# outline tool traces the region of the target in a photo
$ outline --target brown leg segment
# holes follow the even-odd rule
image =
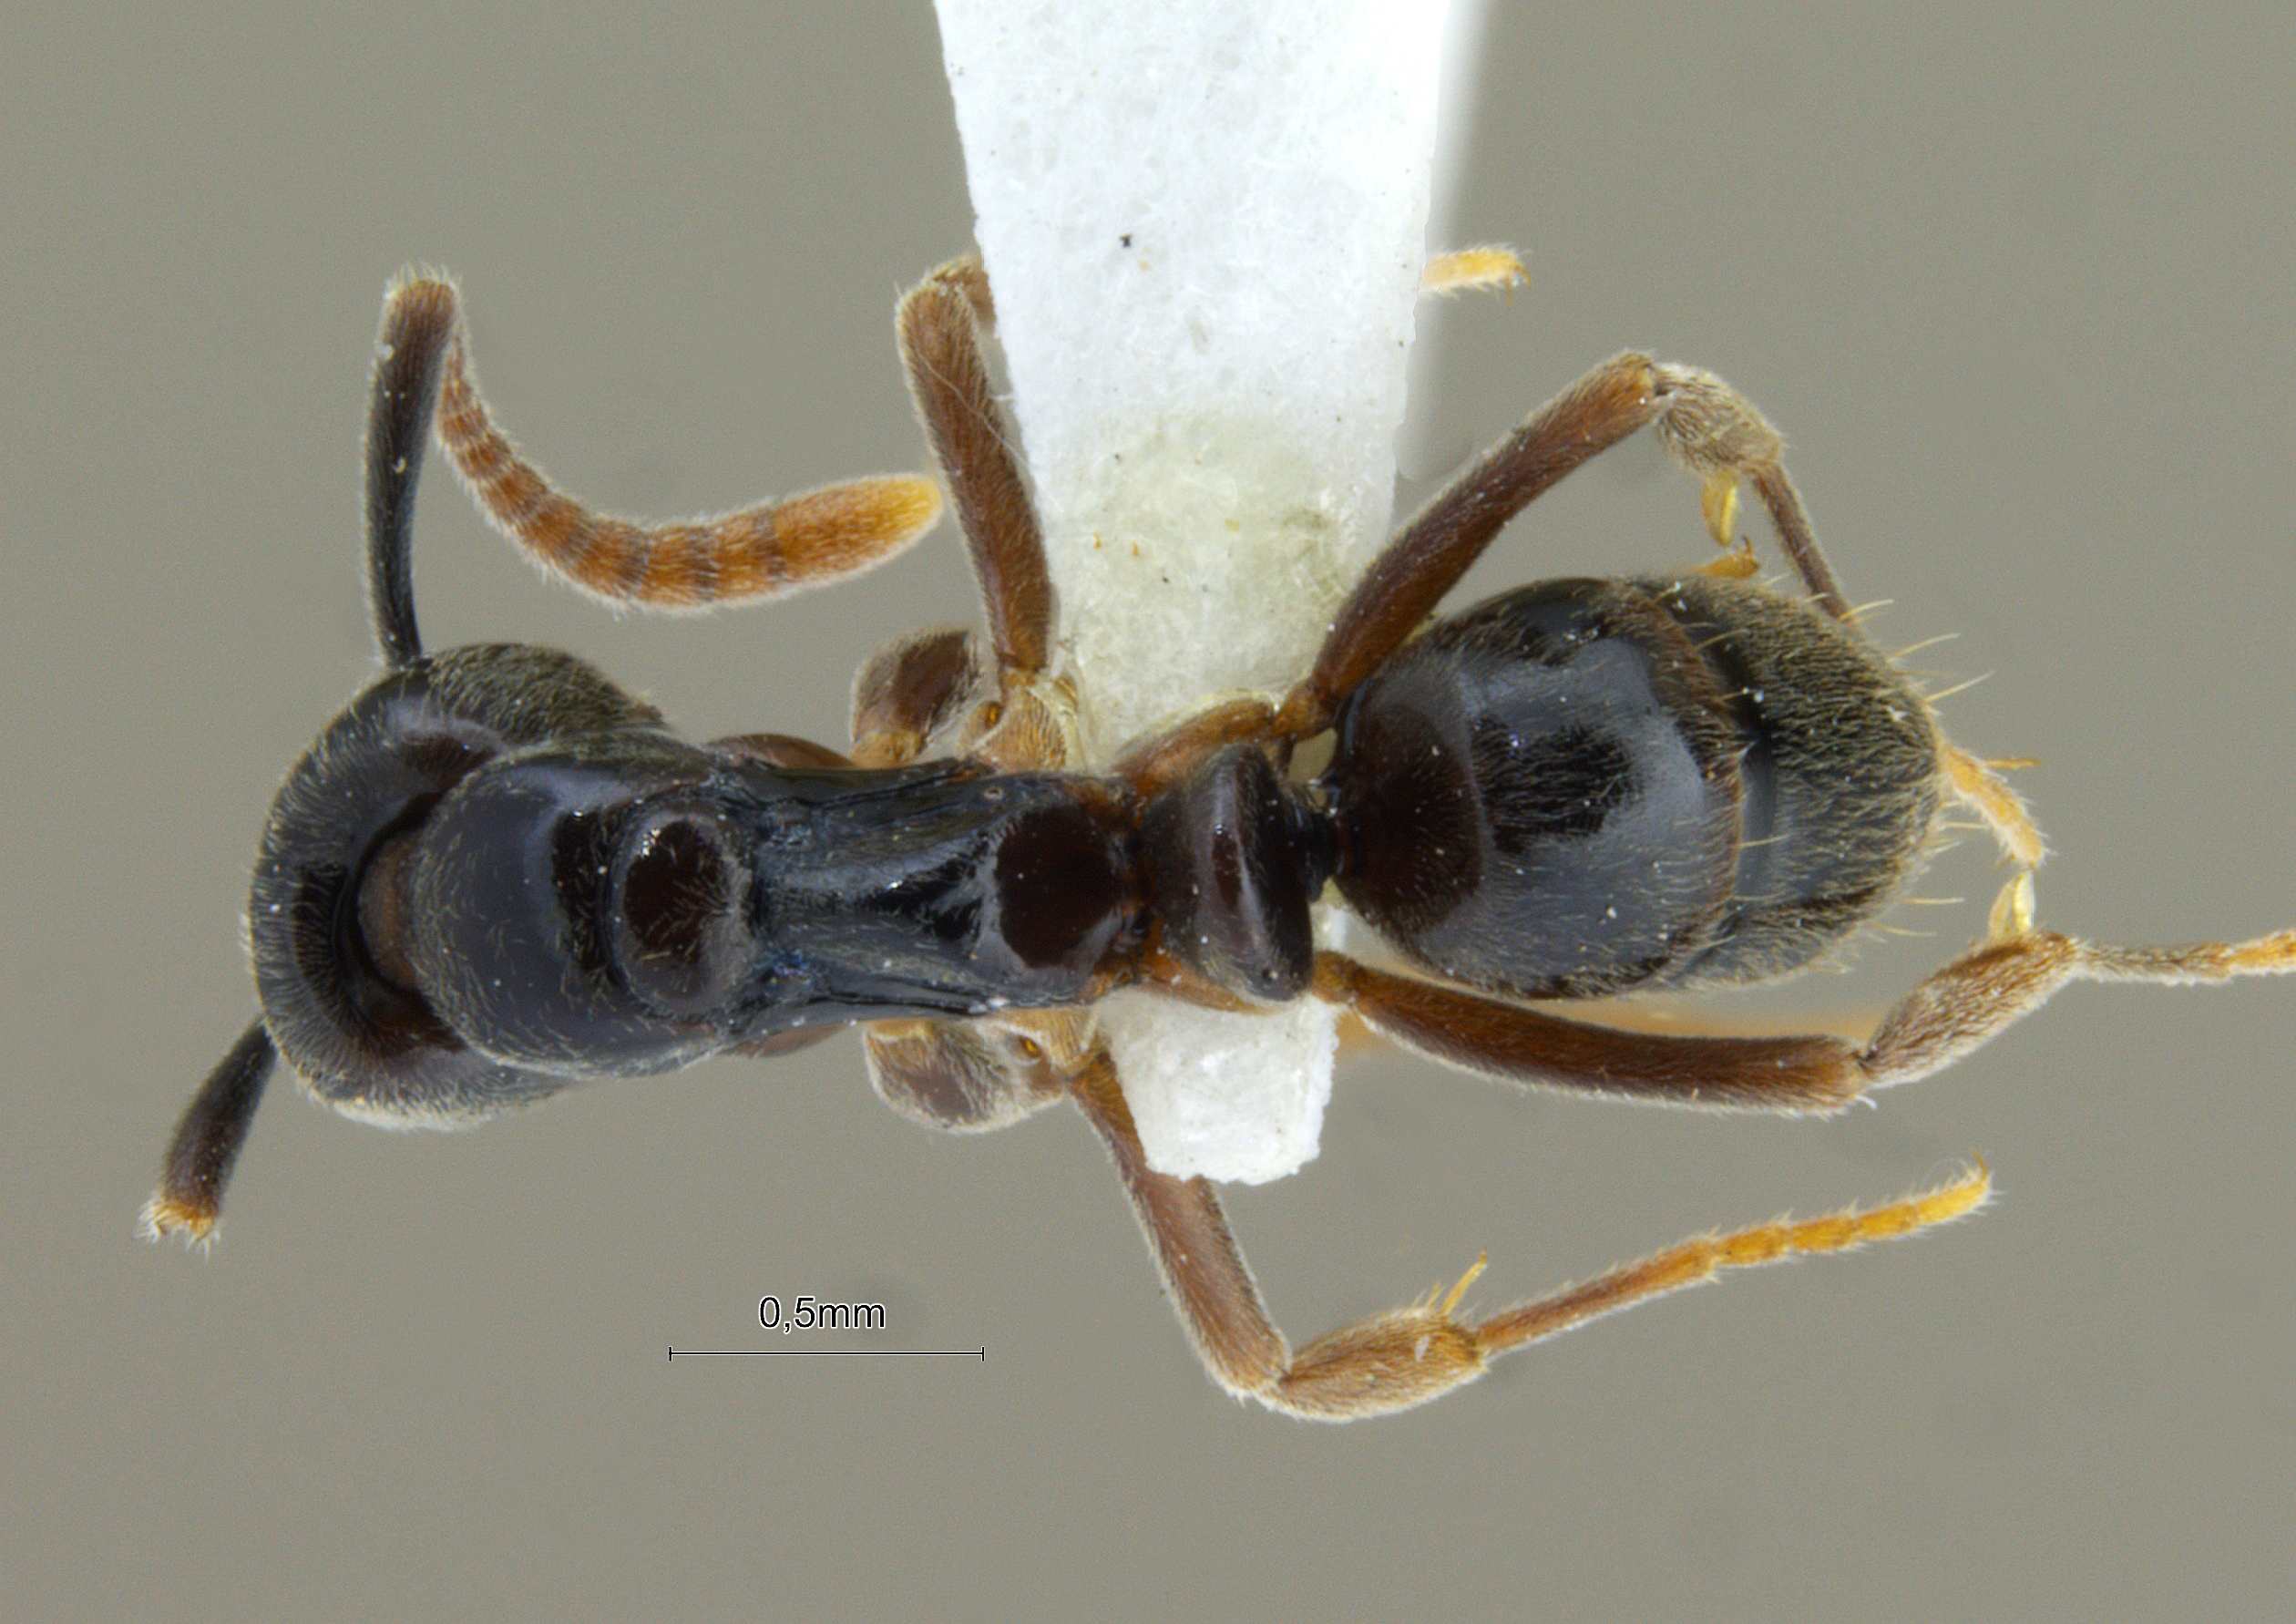
[[[1491,1360],[1595,1317],[1713,1277],[1719,1270],[1895,1238],[1971,1211],[1983,1201],[1988,1183],[1982,1169],[1944,1187],[1868,1212],[1850,1210],[1799,1223],[1781,1221],[1723,1236],[1696,1239],[1587,1283],[1465,1325],[1453,1317],[1481,1262],[1449,1291],[1334,1331],[1292,1352],[1269,1316],[1209,1182],[1161,1176],[1148,1167],[1112,1066],[1102,1054],[1078,1077],[1073,1095],[1108,1146],[1183,1323],[1207,1372],[1228,1393],[1301,1418],[1337,1422],[1393,1413],[1430,1401],[1481,1376]]]
[[[1337,953],[1321,953],[1315,961],[1313,993],[1352,1011],[1378,1034],[1446,1064],[1514,1083],[1606,1094],[1655,1103],[1794,1113],[1829,1113],[1844,1107],[1867,1086],[1854,1064],[1855,1046],[1836,1036],[1714,1037],[1635,1033],[1561,1018],[1431,982],[1386,972]]]
[[[1145,801],[1183,780],[1213,754],[1230,744],[1267,738],[1276,712],[1267,701],[1256,695],[1218,703],[1189,717],[1162,734],[1150,736],[1129,748],[1110,766],[1109,775],[1124,780]]]
[[[1649,357],[1627,353],[1601,365],[1545,406],[1428,504],[1381,552],[1339,609],[1309,676],[1286,697],[1276,725],[1285,736],[1302,737],[1322,731],[1345,698],[1411,634],[1511,519],[1534,499],[1589,459],[1661,417],[1671,406],[1666,385]]]
[[[1209,1180],[1182,1179],[1153,1172],[1148,1165],[1112,1063],[1102,1051],[1072,1084],[1073,1096],[1111,1152],[1170,1295],[1202,1362],[1215,1380],[1233,1395],[1260,1397],[1278,1383],[1289,1362],[1288,1348],[1268,1315]]]
[[[984,1132],[1008,1126],[1059,1100],[1061,1091],[1040,1044],[986,1022],[958,1022],[917,1019],[874,1022],[864,1028],[865,1052],[873,1089],[888,1106],[915,1123],[952,1132]]]
[[[693,610],[763,599],[847,578],[884,561],[928,530],[940,514],[941,497],[930,479],[896,475],[825,487],[796,497],[684,522],[644,524],[597,513],[553,487],[494,424],[475,384],[466,334],[458,325],[446,359],[436,437],[488,519],[544,568],[609,602],[669,610]]]
[[[141,1232],[152,1239],[177,1233],[194,1244],[209,1241],[220,1218],[223,1196],[276,1057],[276,1047],[261,1020],[252,1023],[208,1077],[185,1111],[172,1137],[157,1189],[142,1211]]]
[[[851,708],[852,755],[856,764],[873,766],[898,766],[917,758],[931,739],[974,694],[979,681],[971,632],[959,627],[916,632],[886,644],[870,656],[856,674]]]
[[[712,741],[713,746],[775,766],[792,769],[846,768],[855,765],[847,756],[828,747],[794,735],[768,733],[732,735]]]
[[[1703,481],[1702,509],[1715,542],[1731,550],[1704,568],[1710,573],[1738,577],[1751,572],[1751,553],[1736,535],[1738,481],[1749,479],[1778,533],[1782,550],[1815,601],[1835,618],[1853,626],[1858,619],[1815,534],[1803,500],[1783,465],[1783,437],[1751,402],[1711,371],[1665,365],[1654,369],[1672,403],[1655,430],[1672,457]],[[2042,836],[2023,799],[1988,764],[1940,739],[1952,792],[1984,821],[2009,859],[2024,869],[2037,867],[2046,853]]]
[[[1051,591],[1041,528],[989,384],[975,309],[987,305],[986,283],[977,260],[956,260],[930,275],[902,301],[896,318],[899,343],[919,414],[953,496],[979,582],[1000,675],[1032,676],[1047,666],[1051,619]]]
[[[1868,1090],[1919,1080],[1982,1045],[2074,980],[2178,984],[2296,971],[2296,930],[2239,943],[2137,949],[2098,945],[2030,927],[2030,878],[2019,877],[1994,910],[1997,936],[1940,970],[1899,1002],[1863,1046],[1837,1037],[1722,1038],[1631,1033],[1564,1020],[1446,986],[1378,971],[1335,953],[1317,956],[1313,986],[1316,995],[1350,1009],[1377,1033],[1447,1064],[1511,1081],[1680,1105],[1799,1113],[1838,1110]]]
[[[1710,533],[1723,548],[1734,545],[1737,481],[1749,478],[1778,531],[1783,550],[1815,599],[1837,619],[1853,622],[1855,615],[1816,537],[1799,492],[1783,467],[1783,438],[1751,403],[1715,374],[1695,367],[1666,365],[1655,369],[1672,403],[1658,428],[1659,437],[1674,457],[1705,482],[1702,505]]]

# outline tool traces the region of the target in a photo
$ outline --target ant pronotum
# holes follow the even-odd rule
[[[588,1078],[662,1073],[717,1053],[777,1053],[860,1022],[873,1084],[897,1111],[945,1130],[988,1130],[1071,1099],[1108,1146],[1198,1355],[1223,1388],[1297,1415],[1341,1420],[1412,1406],[1477,1377],[1491,1360],[1593,1317],[1741,1266],[1896,1237],[1973,1210],[1988,1189],[1983,1168],[1889,1206],[1694,1239],[1572,1289],[1470,1322],[1454,1317],[1469,1282],[1291,1349],[1268,1317],[1210,1184],[1150,1168],[1091,1007],[1123,985],[1230,1010],[1313,995],[1443,1063],[1515,1082],[1694,1105],[1819,1114],[1947,1065],[2076,979],[2183,982],[2296,970],[2296,930],[2234,946],[2104,948],[2034,926],[2037,832],[1994,768],[1948,744],[1929,704],[1860,633],[1761,415],[1712,374],[1621,355],[1543,406],[1402,528],[1339,609],[1311,671],[1284,699],[1221,703],[1134,746],[1104,772],[1074,771],[1074,693],[1056,665],[1044,542],[982,362],[987,280],[969,259],[929,276],[899,306],[899,347],[979,581],[989,635],[931,631],[882,649],[859,672],[847,753],[768,733],[695,745],[571,655],[512,643],[424,652],[409,581],[412,503],[436,401],[438,438],[494,522],[552,570],[613,601],[683,609],[772,595],[866,569],[931,525],[938,492],[922,478],[864,480],[706,521],[647,529],[593,515],[551,488],[494,427],[472,382],[454,289],[438,279],[405,280],[387,298],[367,444],[368,587],[384,669],[291,770],[263,831],[247,921],[262,1013],[200,1089],[178,1128],[147,1228],[205,1239],[275,1054],[322,1099],[349,1115],[400,1125],[464,1124]],[[1952,799],[1974,809],[2016,864],[1983,941],[1913,990],[1871,1038],[1650,1035],[1558,1019],[1531,1002],[1775,977],[1812,963],[1892,899]],[[1750,480],[1809,597],[1758,587],[1744,548],[1680,575],[1533,584],[1430,623],[1431,612],[1512,517],[1575,467],[1647,427],[1703,481],[1707,529],[1730,545],[1739,479]],[[1328,884],[1420,976],[1313,948],[1308,908]],[[1334,732],[1330,764],[1309,782],[1287,775],[1295,745]],[[1488,280],[1489,262],[1445,261],[1453,281]]]

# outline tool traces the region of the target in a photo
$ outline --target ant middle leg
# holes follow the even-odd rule
[[[902,300],[896,326],[917,405],[956,504],[980,588],[1001,692],[1009,695],[1045,669],[1050,658],[1052,592],[1042,530],[1003,416],[992,395],[980,337],[996,317],[988,275],[978,255],[966,253],[936,269]],[[1479,248],[1437,256],[1427,266],[1422,287],[1429,293],[1510,287],[1523,279],[1521,261],[1507,249]]]
[[[918,411],[952,493],[981,596],[995,673],[988,699],[972,711],[956,742],[960,754],[1004,771],[1062,768],[1073,754],[1075,704],[1064,678],[1051,674],[1053,591],[1041,527],[1003,415],[994,398],[981,342],[981,324],[994,313],[979,260],[967,256],[942,266],[904,298],[896,315],[899,342]]]
[[[1805,504],[1783,465],[1783,437],[1753,403],[1717,375],[1696,367],[1661,365],[1656,370],[1672,403],[1655,427],[1660,439],[1676,460],[1702,479],[1702,511],[1713,540],[1728,551],[1706,567],[1707,572],[1736,577],[1752,573],[1752,550],[1737,533],[1739,481],[1751,482],[1778,534],[1782,550],[1813,600],[1835,619],[1853,626],[1859,621],[1818,540]],[[2042,836],[2023,799],[1991,763],[1952,745],[1940,734],[1940,747],[1951,793],[1985,823],[2008,858],[2023,870],[2036,868],[2045,854]]]
[[[1872,1089],[1919,1080],[1983,1045],[2074,980],[2172,984],[2223,982],[2240,976],[2296,972],[2296,930],[2241,942],[2129,948],[2091,943],[2033,927],[2030,875],[2019,875],[1994,906],[1990,938],[1937,971],[1895,1005],[1863,1045],[1836,1036],[1719,1037],[1632,1033],[1556,1017],[1449,986],[1379,971],[1333,952],[1317,955],[1311,987],[1316,995],[1353,1011],[1377,1033],[1439,1062],[1503,1080],[1678,1105],[1801,1113],[1835,1111]]]
[[[1752,403],[1717,375],[1700,368],[1668,365],[1655,368],[1672,402],[1657,427],[1658,437],[1676,460],[1702,479],[1701,509],[1710,535],[1725,550],[1736,547],[1738,481],[1749,480],[1777,529],[1782,550],[1815,601],[1836,619],[1853,624],[1857,617],[1816,537],[1804,502],[1783,466],[1784,438]]]
[[[1390,540],[1341,605],[1308,676],[1286,696],[1275,725],[1286,738],[1307,737],[1327,726],[1344,700],[1408,639],[1513,517],[1548,488],[1596,455],[1664,417],[1672,406],[1671,385],[1649,356],[1628,352],[1598,365],[1543,406],[1436,496]]]

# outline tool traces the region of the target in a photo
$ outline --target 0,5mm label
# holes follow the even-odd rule
[[[758,1319],[763,1329],[790,1334],[799,1331],[831,1330],[882,1331],[887,1328],[887,1315],[884,1304],[825,1301],[811,1294],[800,1294],[786,1301],[778,1295],[768,1294],[759,1299]]]

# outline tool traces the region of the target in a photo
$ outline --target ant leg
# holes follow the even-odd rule
[[[1657,427],[1659,437],[1676,461],[1703,479],[1701,508],[1710,534],[1721,548],[1735,547],[1739,478],[1749,479],[1776,527],[1783,551],[1815,600],[1838,620],[1853,624],[1856,617],[1816,537],[1801,497],[1783,467],[1784,439],[1753,404],[1715,374],[1694,366],[1662,365],[1655,369],[1674,403]]]
[[[1972,1211],[1984,1200],[1989,1180],[1982,1168],[1949,1185],[1871,1211],[1847,1210],[1804,1222],[1781,1221],[1688,1241],[1587,1282],[1467,1324],[1454,1317],[1465,1292],[1484,1267],[1481,1259],[1447,1292],[1440,1288],[1410,1305],[1341,1327],[1292,1352],[1270,1317],[1208,1180],[1174,1178],[1149,1168],[1112,1066],[1102,1054],[1072,1084],[1075,1098],[1110,1150],[1177,1312],[1207,1373],[1229,1393],[1304,1419],[1340,1422],[1399,1411],[1433,1400],[1480,1377],[1491,1361],[1601,1315],[1713,1278],[1719,1271],[1903,1236]]]
[[[981,590],[1001,691],[1009,696],[1049,663],[1052,592],[1041,529],[1002,415],[995,403],[981,347],[981,332],[995,324],[994,303],[986,272],[978,256],[968,253],[935,270],[901,302],[896,324],[917,404],[944,476],[950,486]],[[1437,257],[1429,263],[1422,285],[1430,293],[1509,286],[1522,278],[1520,260],[1504,249],[1479,248]]]
[[[1071,1084],[1072,1096],[1106,1145],[1158,1265],[1165,1288],[1206,1372],[1224,1390],[1237,1397],[1261,1397],[1276,1387],[1291,1364],[1289,1348],[1269,1316],[1210,1182],[1203,1178],[1179,1179],[1150,1169],[1112,1062],[1102,1051]]]
[[[1719,579],[1737,581],[1748,580],[1759,573],[1760,565],[1749,543],[1741,542],[1702,564],[1695,567],[1697,573]]]
[[[1608,1094],[1650,1102],[1790,1113],[1830,1113],[1843,1108],[1866,1087],[1855,1064],[1856,1045],[1833,1034],[1719,1037],[1632,1032],[1554,1016],[1446,985],[1370,968],[1342,954],[1325,952],[1316,956],[1312,992],[1358,1015],[1375,1033],[1442,1064],[1514,1083]]]
[[[1275,707],[1260,696],[1247,696],[1215,704],[1188,717],[1161,734],[1149,736],[1126,749],[1108,768],[1110,776],[1125,780],[1143,801],[1162,792],[1191,774],[1205,758],[1230,744],[1267,738],[1276,714]]]
[[[496,427],[476,385],[465,329],[458,314],[445,364],[436,438],[488,520],[543,568],[609,603],[669,610],[692,610],[767,598],[847,578],[884,561],[929,529],[940,513],[941,495],[930,480],[913,476],[887,476],[829,486],[782,500],[682,522],[646,525],[597,513],[555,488]],[[456,297],[446,283],[420,281],[408,286],[450,303]]]
[[[1049,660],[1052,592],[1040,525],[992,391],[980,341],[980,321],[990,313],[986,280],[978,260],[967,255],[934,272],[901,301],[896,328],[913,395],[942,473],[949,485],[980,589],[1002,688],[1041,673]]]
[[[900,1115],[924,1125],[952,1132],[985,1132],[1011,1125],[1058,1101],[1065,1091],[1059,1077],[1074,1067],[1062,1058],[1091,1037],[1090,1017],[1067,1012],[1024,1012],[1012,1016],[975,1021],[886,1020],[864,1027],[865,1054],[872,1086],[882,1101]]]
[[[1969,1215],[1983,1206],[1990,1193],[1990,1177],[1983,1164],[1945,1184],[1871,1209],[1847,1208],[1808,1220],[1779,1219],[1726,1234],[1696,1237],[1585,1282],[1502,1311],[1481,1321],[1473,1331],[1477,1351],[1485,1360],[1532,1344],[1596,1318],[1677,1290],[1710,1280],[1725,1269],[1750,1267],[1805,1256],[1850,1249],[1873,1242],[1897,1239]]]
[[[1855,626],[1858,619],[1819,544],[1799,491],[1783,466],[1783,438],[1756,406],[1717,375],[1697,367],[1662,365],[1656,369],[1674,403],[1657,426],[1658,436],[1677,462],[1703,479],[1702,511],[1716,543],[1731,550],[1705,568],[1710,573],[1735,576],[1752,573],[1750,547],[1736,535],[1738,481],[1750,479],[1777,531],[1784,553],[1816,601],[1836,619]],[[1953,794],[1985,822],[2008,858],[2024,870],[2036,868],[2045,854],[2043,838],[2023,799],[1990,765],[1940,738],[1940,744]]]
[[[1837,1111],[1869,1090],[1919,1080],[1970,1053],[2039,1006],[2068,982],[2083,980],[2181,984],[2296,971],[2296,930],[2242,942],[2131,948],[2095,944],[2033,927],[2031,876],[2022,874],[2006,887],[1993,910],[1991,937],[1926,980],[1898,1002],[1863,1045],[1833,1036],[1713,1037],[1634,1033],[1564,1020],[1448,986],[1378,971],[1335,953],[1318,954],[1312,981],[1315,994],[1352,1010],[1376,1032],[1439,1062],[1504,1080],[1679,1105],[1799,1113]]]
[[[845,768],[855,764],[842,753],[798,736],[773,732],[725,736],[711,742],[712,747],[760,761],[769,766],[789,769]]]
[[[1327,727],[1341,703],[1414,632],[1502,529],[1521,509],[1583,463],[1664,416],[1673,405],[1668,383],[1648,356],[1626,353],[1599,365],[1540,409],[1433,499],[1387,545],[1338,610],[1309,675],[1285,699],[1276,728],[1285,737],[1307,737]]]
[[[856,673],[851,704],[852,757],[856,764],[872,766],[899,766],[917,758],[930,741],[976,693],[980,682],[970,632],[959,627],[920,632],[894,640],[875,652]]]
[[[1504,246],[1484,245],[1430,256],[1423,270],[1420,284],[1421,296],[1440,296],[1494,289],[1508,293],[1529,280],[1520,257]]]
[[[1984,823],[2007,858],[2023,870],[2036,869],[2047,852],[2043,838],[2023,797],[2003,778],[1996,764],[1973,756],[1941,737],[1939,741],[1941,758],[1952,794]]]
[[[222,1198],[276,1057],[276,1046],[260,1019],[246,1031],[211,1073],[186,1109],[172,1137],[157,1189],[142,1211],[141,1232],[150,1239],[179,1232],[194,1244],[210,1240],[220,1218]]]

